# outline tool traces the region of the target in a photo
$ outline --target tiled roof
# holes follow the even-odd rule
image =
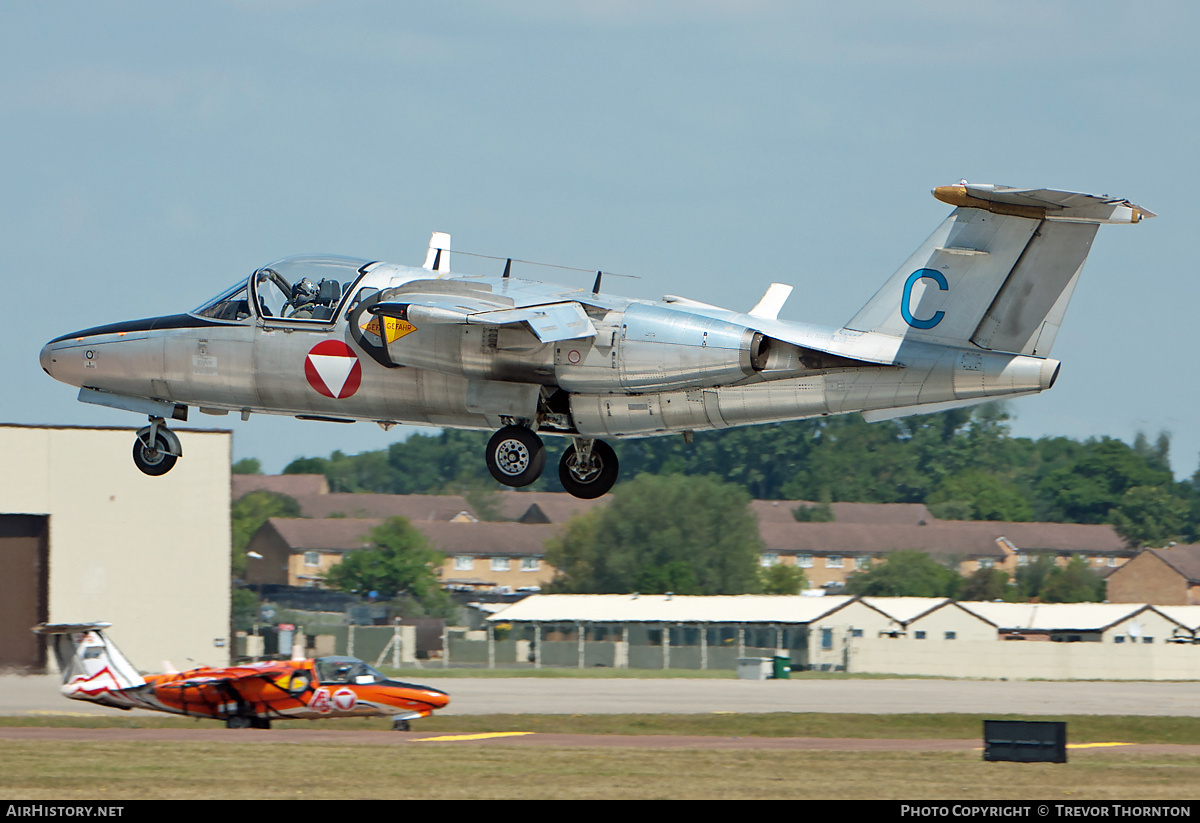
[[[428,538],[431,546],[448,555],[503,556],[543,556],[545,541],[562,530],[558,525],[531,525],[508,523],[465,522],[461,523],[411,521]],[[308,551],[348,551],[365,547],[369,531],[385,522],[380,518],[364,519],[332,518],[323,520],[299,518],[271,518],[267,525],[275,530],[293,552]]]
[[[922,522],[931,523],[936,520],[924,504],[906,504],[902,503],[886,504],[840,502],[830,504],[835,518],[835,522],[844,524],[853,523],[867,525],[918,525]],[[809,507],[820,505],[810,501],[790,500],[753,500],[750,505],[761,523],[774,522],[797,522],[792,511],[800,506]]]
[[[313,518],[325,518],[331,515],[343,515],[350,518],[382,518],[402,516],[412,521],[448,521],[465,512],[469,516],[477,519],[475,512],[464,497],[456,495],[412,495],[331,493],[297,497],[303,516]]]
[[[1200,582],[1200,545],[1191,544],[1187,545],[1178,545],[1163,549],[1150,549],[1146,550],[1166,563],[1174,569],[1190,583]]]
[[[1124,542],[1111,526],[1099,525],[1043,523],[1018,523],[983,521],[935,521],[924,526],[878,525],[833,522],[829,523],[767,522],[760,524],[760,532],[767,548],[776,552],[827,554],[883,554],[898,550],[919,550],[934,555],[1002,558],[1006,553],[995,541],[1005,537],[1017,550],[1109,554],[1128,551]]]
[[[304,495],[320,495],[328,492],[328,483],[324,475],[308,474],[282,475],[236,475],[231,475],[231,498],[235,501],[253,491],[264,490],[296,497]]]

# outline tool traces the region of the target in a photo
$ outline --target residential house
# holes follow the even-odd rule
[[[1110,602],[1144,602],[1159,605],[1173,605],[1180,606],[1200,604],[1200,545],[1178,545],[1167,548],[1143,550],[1110,574],[1107,581],[1107,597]]]

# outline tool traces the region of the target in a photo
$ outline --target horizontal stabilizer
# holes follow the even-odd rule
[[[980,209],[995,213],[1027,218],[1077,222],[1104,223],[1136,223],[1155,214],[1126,200],[1106,196],[1046,189],[1019,189],[1005,186],[970,184],[964,181],[958,185],[938,187],[933,192],[937,199],[954,206]]]

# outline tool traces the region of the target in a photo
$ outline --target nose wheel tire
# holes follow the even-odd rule
[[[498,482],[511,487],[522,487],[534,482],[541,474],[545,464],[545,450],[541,439],[530,429],[520,426],[506,426],[494,434],[487,446],[485,458],[489,471]]]
[[[595,499],[608,492],[616,482],[619,471],[618,459],[613,449],[605,441],[595,440],[592,444],[590,455],[586,460],[581,460],[574,445],[570,446],[564,453],[559,465],[559,479],[566,491],[577,498],[586,499]]]
[[[148,442],[150,435],[140,436],[136,439],[133,448],[133,460],[137,468],[146,475],[155,476],[160,476],[165,474],[173,468],[178,459],[176,455],[169,453],[170,445],[167,439],[161,431],[154,434],[152,443]]]

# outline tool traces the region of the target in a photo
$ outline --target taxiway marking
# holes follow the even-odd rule
[[[453,741],[476,740],[517,736],[531,735],[531,732],[504,732],[500,733],[486,733],[455,735],[450,735],[427,738],[420,738],[412,742],[442,742]]]

